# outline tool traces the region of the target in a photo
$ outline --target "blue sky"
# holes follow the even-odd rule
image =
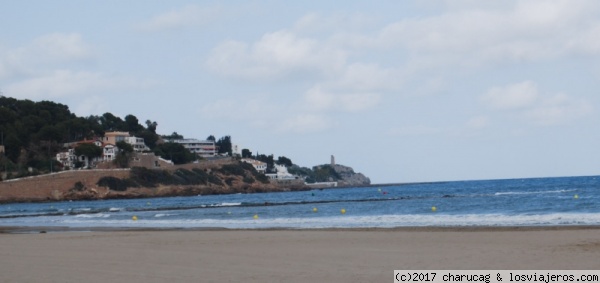
[[[327,163],[332,153],[340,164],[348,165],[379,183],[584,175],[596,175],[600,169],[599,140],[600,68],[600,2],[592,0],[458,1],[345,1],[343,5],[336,1],[8,1],[0,10],[0,88],[4,96],[35,101],[50,100],[65,104],[78,116],[101,115],[107,111],[121,117],[132,113],[141,121],[156,120],[159,134],[177,132],[191,138],[231,135],[233,142],[256,153],[285,156],[303,167]]]

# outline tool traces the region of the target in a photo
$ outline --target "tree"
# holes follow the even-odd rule
[[[283,165],[287,167],[289,167],[293,165],[292,161],[288,158],[284,156],[279,156],[277,162],[275,162],[279,165]]]
[[[120,141],[116,143],[116,145],[119,150],[115,158],[114,163],[121,168],[128,168],[129,166],[129,159],[131,154],[134,150],[132,146],[124,141]]]
[[[90,167],[90,161],[94,158],[102,156],[103,152],[102,148],[91,143],[82,143],[84,144],[79,144],[75,149],[75,155],[80,156],[84,156],[87,158],[86,163],[86,167]]]
[[[171,140],[184,139],[183,135],[178,134],[177,132],[174,132],[170,135],[163,135],[162,138],[166,140]]]
[[[107,112],[101,117],[100,116],[100,121],[105,131],[125,131],[127,126],[126,126],[124,121],[118,117],[117,117],[112,114]]]
[[[215,142],[216,140],[214,136],[213,135],[209,135],[206,140]]]
[[[242,158],[251,158],[252,156],[252,152],[248,149],[242,149]]]
[[[147,126],[146,129],[151,132],[155,134],[156,134],[156,129],[158,124],[155,121],[153,122],[149,120],[145,120],[147,121],[145,122]]]
[[[218,147],[218,153],[221,154],[226,153],[231,156],[232,154],[232,148],[231,137],[229,136],[225,136],[221,138],[216,142],[216,146]]]
[[[257,155],[256,159],[260,161],[265,162],[267,165],[267,172],[269,173],[273,173],[275,172],[274,167],[274,157],[272,154],[267,156],[268,155],[260,154],[262,155]]]
[[[137,133],[143,130],[145,128],[139,124],[139,120],[133,115],[130,114],[126,116],[125,115],[125,119],[124,124],[126,129],[125,130],[129,132]]]
[[[184,164],[196,160],[196,156],[182,145],[177,143],[168,142],[161,144],[157,145],[154,151],[157,155],[161,156],[162,158],[171,160],[175,164]]]

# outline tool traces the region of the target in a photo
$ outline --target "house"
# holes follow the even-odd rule
[[[116,145],[118,142],[123,141],[131,145],[135,152],[145,152],[150,151],[150,147],[146,146],[143,138],[132,136],[127,132],[106,132],[104,136],[101,141],[106,144]]]
[[[167,141],[180,144],[191,152],[196,154],[204,158],[208,158],[216,156],[217,152],[215,142],[211,140],[186,139],[185,139],[175,139]]]
[[[115,145],[109,144],[107,144],[103,146],[103,153],[102,160],[105,161],[111,161],[115,159],[117,154],[118,154],[118,149]]]
[[[127,132],[106,132],[104,136],[101,141],[105,143],[116,145],[118,141],[125,141],[127,137],[130,137],[130,134]]]
[[[150,151],[150,147],[146,146],[143,138],[136,137],[134,136],[129,136],[131,137],[126,137],[124,141],[132,146],[135,152],[145,152]]]
[[[240,160],[243,162],[248,163],[252,165],[256,170],[256,171],[260,173],[265,174],[267,169],[267,163],[259,161],[254,159],[245,158]]]
[[[298,177],[289,173],[286,166],[282,165],[275,164],[275,167],[277,171],[277,173],[271,174],[264,174],[271,179],[276,180],[293,180],[298,179]]]
[[[86,167],[93,166],[96,162],[110,161],[114,160],[119,151],[116,145],[108,143],[103,143],[104,138],[94,140],[86,140],[70,143],[68,145],[70,148],[65,151],[57,153],[56,160],[62,164],[66,168],[74,168],[77,162],[81,162]],[[101,148],[102,148],[102,156],[89,160],[87,156],[77,156],[75,153],[75,148],[81,144],[93,144]]]
[[[56,160],[61,163],[64,168],[73,168],[77,160],[78,160],[74,153],[74,149],[71,148],[64,152],[60,152],[56,154]]]

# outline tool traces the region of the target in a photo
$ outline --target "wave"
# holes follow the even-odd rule
[[[94,208],[79,208],[68,211],[57,212],[56,210],[35,212],[31,213],[17,213],[0,215],[0,219],[5,218],[37,217],[42,216],[58,216],[69,215],[73,216],[103,213],[138,212],[149,212],[170,211],[219,208],[226,207],[250,207],[273,206],[300,205],[315,205],[320,204],[343,203],[372,202],[380,202],[422,199],[442,198],[457,197],[453,195],[439,195],[435,196],[419,196],[411,197],[407,196],[378,198],[344,199],[314,200],[271,202],[222,202],[210,204],[201,204],[182,206],[145,207],[140,207],[118,208],[114,207]]]
[[[162,213],[158,213],[160,214],[155,214],[154,217],[157,218],[171,216],[179,215],[177,214],[172,214]]]
[[[494,194],[495,196],[506,195],[521,195],[540,194],[544,194],[563,193],[577,191],[577,189],[569,189],[567,190],[556,190],[536,191],[525,191],[505,192],[497,192]]]
[[[76,218],[106,218],[110,217],[110,214],[98,213],[94,214],[83,214],[75,215]]]
[[[565,226],[588,225],[600,225],[600,213],[556,213],[552,214],[519,214],[515,215],[499,214],[421,215],[417,214],[405,215],[386,215],[351,217],[343,216],[317,217],[273,218],[263,217],[257,220],[250,217],[231,219],[213,219],[209,218],[193,219],[146,219],[142,221],[133,222],[128,219],[124,220],[103,218],[93,220],[93,227],[136,227],[159,228],[209,228],[246,229],[280,228],[299,229],[344,228],[384,228],[407,227],[497,227],[520,226]],[[56,225],[77,226],[79,225],[89,227],[91,219],[85,218],[65,218],[52,224]]]

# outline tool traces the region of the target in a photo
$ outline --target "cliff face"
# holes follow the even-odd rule
[[[335,171],[342,179],[337,182],[341,186],[353,186],[370,185],[370,179],[361,173],[355,173],[352,167],[336,164],[332,166]]]

